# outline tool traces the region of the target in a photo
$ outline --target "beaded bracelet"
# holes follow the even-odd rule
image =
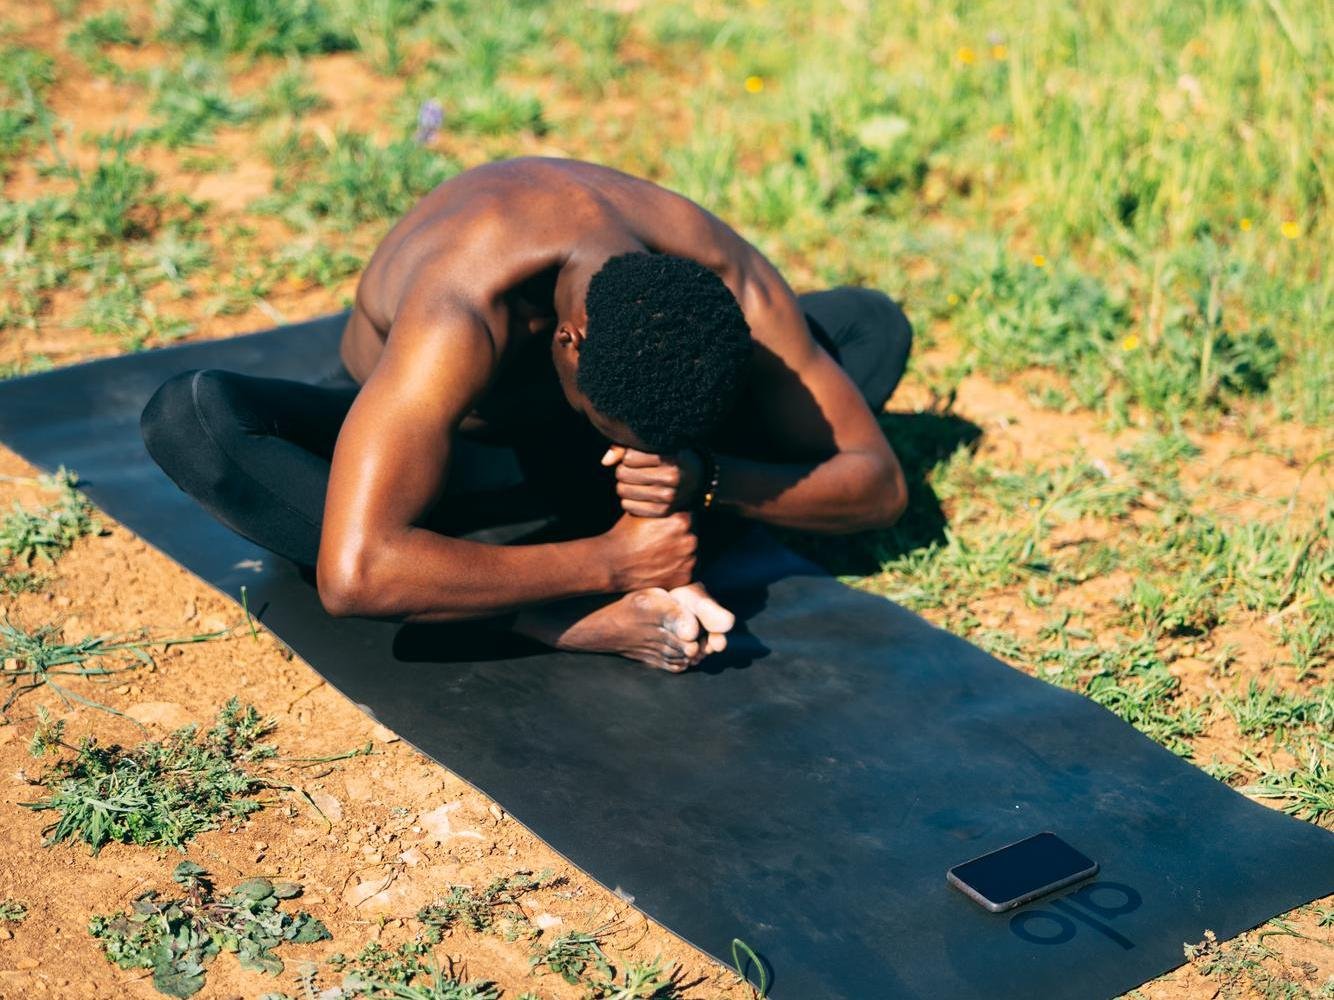
[[[711,452],[701,449],[696,450],[705,467],[707,483],[702,495],[702,509],[710,509],[716,498],[719,482],[720,467],[715,457]]]

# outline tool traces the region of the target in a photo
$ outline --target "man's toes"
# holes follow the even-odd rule
[[[727,638],[725,634],[710,632],[704,645],[704,651],[705,655],[709,655],[721,652],[726,649],[727,643]]]
[[[662,653],[655,655],[646,661],[656,668],[670,672],[684,672],[690,665],[690,661],[675,655],[673,650],[673,655]]]
[[[695,615],[703,629],[711,633],[725,634],[735,626],[735,616],[711,597],[699,582],[675,589],[669,593],[684,607]]]
[[[671,613],[664,617],[664,626],[670,633],[683,642],[694,642],[700,635],[700,623],[694,614],[677,606]]]

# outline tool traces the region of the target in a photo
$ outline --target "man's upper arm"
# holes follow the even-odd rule
[[[376,367],[356,399],[342,427],[333,457],[320,550],[321,573],[355,574],[363,560],[388,537],[415,524],[440,496],[448,469],[452,434],[489,382],[494,368],[494,345],[482,320],[466,308],[434,308],[432,318],[409,313],[397,320]]]
[[[787,283],[757,250],[744,266],[735,290],[755,342],[752,383],[754,404],[760,409],[761,423],[773,432],[776,442],[786,442],[809,459],[826,458],[843,451],[865,451],[892,458],[892,451],[855,383],[840,366],[813,338],[802,310]]]

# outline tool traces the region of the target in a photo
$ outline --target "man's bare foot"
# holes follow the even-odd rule
[[[724,650],[727,644],[727,635],[735,625],[735,616],[710,596],[701,583],[697,582],[670,590],[669,594],[696,617],[705,636],[700,658]]]
[[[659,588],[635,591],[597,606],[582,602],[577,610],[569,603],[524,611],[516,623],[516,630],[562,650],[614,653],[660,669],[681,673],[710,653],[718,651],[726,644],[721,635],[713,636],[701,623],[701,611],[715,628],[726,622],[730,629],[733,617],[709,598],[697,584],[670,592]]]

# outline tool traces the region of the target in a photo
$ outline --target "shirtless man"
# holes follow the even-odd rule
[[[483,165],[441,184],[393,227],[363,273],[341,346],[342,372],[318,385],[210,370],[184,373],[165,383],[145,409],[142,425],[148,450],[169,475],[226,525],[271,550],[315,568],[319,595],[328,613],[424,621],[494,618],[558,648],[616,653],[677,672],[722,648],[734,618],[693,581],[697,546],[694,518],[716,511],[813,532],[848,532],[891,524],[905,508],[906,490],[900,466],[873,416],[894,388],[906,362],[912,332],[900,309],[879,292],[849,288],[796,297],[773,266],[733,230],[690,200],[618,171],[576,161],[528,158]],[[463,492],[450,467],[471,439],[514,446],[526,475],[579,530],[551,540],[502,545],[461,538],[440,527]]]

